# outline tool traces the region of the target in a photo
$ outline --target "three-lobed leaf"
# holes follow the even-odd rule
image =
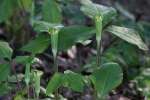
[[[111,25],[113,26],[110,26],[105,30],[115,35],[128,42],[132,44],[137,45],[140,49],[144,50],[148,50],[148,48],[141,38],[137,31],[136,31],[133,29],[123,27],[117,26]]]
[[[93,1],[87,0],[81,0],[81,5],[82,3],[81,10],[83,13],[84,11],[84,14],[88,16],[94,20],[96,16],[101,16],[103,20],[103,26],[104,26],[110,22],[117,14],[116,10],[114,8],[105,6],[98,4],[91,2]]]
[[[95,31],[93,28],[94,27],[89,27],[78,25],[80,26],[75,25],[74,26],[70,26],[62,28],[59,32],[58,45],[58,49],[61,50],[66,50],[70,48],[78,42],[83,42],[93,36]],[[46,34],[40,34],[33,40],[32,40],[26,45],[21,48],[21,50],[33,53],[34,54],[42,53],[45,49],[47,49],[50,44],[51,40],[50,37],[51,39],[50,35]]]

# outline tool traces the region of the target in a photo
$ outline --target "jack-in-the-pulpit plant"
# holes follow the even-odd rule
[[[49,33],[51,36],[51,43],[53,55],[54,60],[53,58],[54,62],[54,67],[56,74],[59,70],[58,71],[57,59],[58,45],[58,38],[60,29],[58,28],[62,28],[62,26],[60,27],[61,26],[57,26],[51,29],[49,29]],[[55,94],[56,100],[60,100],[59,99],[58,91],[56,89]]]
[[[96,36],[97,46],[98,47],[97,52],[97,66],[100,67],[96,69],[91,76],[91,79],[95,87],[94,87],[97,92],[98,90],[98,93],[96,93],[96,98],[94,99],[104,99],[105,97],[108,93],[110,91],[121,83],[123,77],[122,75],[122,71],[118,64],[116,63],[109,63],[111,62],[101,65],[100,64],[100,59],[99,59],[101,55],[99,54],[100,52],[100,47],[99,47],[102,35],[102,30],[105,25],[114,18],[116,13],[115,9],[107,7],[102,6],[94,3],[89,0],[81,0],[81,4],[82,4],[81,10],[88,16],[95,21]],[[106,30],[123,39],[128,42],[136,45],[140,48],[144,50],[148,50],[147,46],[144,44],[140,37],[137,33],[137,32],[132,29],[124,28],[125,27],[113,26],[108,26],[108,27]],[[103,67],[104,66],[106,67]],[[111,80],[112,79],[114,80]]]
[[[41,77],[43,73],[42,71],[37,70],[33,70],[32,74],[33,72],[33,74],[34,88],[36,96],[36,99],[39,100],[40,88],[41,87],[40,84]]]
[[[37,34],[34,39],[30,41],[19,50],[24,51],[23,56],[13,56],[13,51],[7,42],[0,41],[0,59],[4,59],[4,63],[0,65],[0,83],[5,89],[7,84],[11,84],[9,75],[11,77],[10,70],[11,62],[15,62],[23,65],[25,70],[22,76],[17,74],[14,69],[11,74],[15,74],[15,78],[16,79],[12,80],[20,85],[21,82],[25,84],[20,88],[22,88],[15,96],[15,100],[31,99],[36,100],[40,100],[42,96],[45,99],[49,98],[53,100],[64,100],[63,95],[59,91],[60,89],[65,87],[71,90],[76,92],[83,93],[86,86],[90,86],[93,90],[93,100],[105,100],[108,94],[114,89],[122,83],[123,77],[123,73],[122,66],[118,63],[113,61],[109,61],[103,62],[101,58],[106,56],[102,54],[101,46],[102,40],[102,35],[107,32],[111,33],[116,36],[127,42],[136,46],[140,49],[145,51],[149,49],[148,48],[141,38],[138,32],[133,29],[120,26],[112,25],[112,21],[116,18],[117,13],[116,9],[98,4],[94,3],[90,0],[80,0],[76,1],[81,4],[80,11],[84,17],[89,17],[94,24],[90,26],[82,24],[82,25],[76,24],[78,25],[69,25],[73,22],[65,22],[65,18],[62,18],[67,15],[64,11],[63,6],[65,5],[61,5],[62,0],[43,0],[41,6],[40,17],[35,17],[34,12],[36,7],[33,7],[35,0],[21,0],[23,4],[17,4],[18,2],[15,3],[16,5],[23,6],[22,9],[30,13],[30,23],[34,30]],[[59,62],[57,60],[58,52],[65,52],[77,43],[81,43],[85,45],[85,41],[89,39],[94,36],[96,36],[95,40],[97,44],[96,45],[97,52],[95,56],[96,60],[92,61],[90,65],[86,64],[84,65],[89,67],[78,66],[83,70],[79,71],[74,72],[73,70],[67,70],[63,72],[60,72],[58,66]],[[54,71],[52,69],[53,75],[48,77],[50,77],[50,80],[46,80],[45,85],[41,84],[42,75],[48,74],[39,70],[35,67],[33,67],[33,63],[38,63],[41,61],[37,59],[40,54],[45,54],[45,49],[50,55],[52,50],[53,62],[54,62],[53,66],[46,65],[47,68],[53,67]],[[4,13],[5,18],[0,16],[0,22],[6,21],[6,18],[10,18],[10,16]],[[88,70],[89,73],[87,75],[80,72],[85,72]],[[7,0],[3,0],[5,1],[3,6],[7,5]],[[9,7],[13,9],[13,6]],[[48,47],[52,47],[49,50]],[[12,88],[8,88],[9,91]],[[1,9],[0,12],[1,15]]]
[[[102,33],[102,16],[98,15],[96,17],[95,15],[95,20],[96,34],[97,48],[97,67],[100,66],[100,60],[101,52],[100,54],[101,50],[101,39],[102,35],[101,37]]]

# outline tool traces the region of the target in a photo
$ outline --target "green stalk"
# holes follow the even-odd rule
[[[41,77],[43,73],[43,72],[36,70],[34,70],[34,75],[33,73],[34,77],[34,85],[36,96],[36,100],[39,100],[40,88],[40,83]]]
[[[97,49],[96,63],[97,67],[96,65],[96,68],[100,67],[101,57],[101,43],[102,29],[102,17],[101,16],[97,16],[95,17],[95,21],[96,35]],[[94,98],[95,100],[99,100],[98,94],[96,89],[94,86]],[[101,100],[101,99],[100,98],[100,100]]]
[[[53,55],[54,63],[55,72],[58,72],[57,57],[57,53],[58,49],[57,51],[58,47],[58,35],[59,31],[56,29],[52,29],[51,34],[51,39],[52,51]]]
[[[58,44],[58,37],[59,29],[54,29],[56,28],[52,29],[53,30],[48,33],[51,33],[51,40],[52,50],[54,62],[54,65],[55,73],[59,71],[58,70],[57,58]],[[55,93],[55,100],[59,100],[58,90],[56,90]]]
[[[30,87],[28,83],[27,88],[27,93],[28,91],[27,96],[28,100],[29,100],[30,96]]]
[[[97,64],[97,67],[100,67],[100,63],[101,51],[101,42],[102,28],[102,17],[100,16],[96,16],[95,19],[96,35],[97,49],[97,56],[96,60]]]
[[[28,96],[28,100],[29,100],[29,91],[30,93],[29,89],[30,77],[30,64],[28,63],[26,64],[25,73],[25,81],[28,93],[27,92]]]

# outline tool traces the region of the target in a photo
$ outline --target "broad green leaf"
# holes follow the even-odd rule
[[[63,75],[59,73],[55,73],[54,75],[50,80],[47,86],[46,91],[46,95],[48,95],[48,96],[54,92],[62,85],[62,81]]]
[[[50,36],[47,34],[40,34],[40,35],[33,40],[32,40],[26,45],[21,48],[21,50],[33,53],[33,54],[42,53],[46,48],[47,50],[48,45],[49,47],[50,41]]]
[[[53,29],[60,29],[64,26],[61,24],[56,24],[50,23],[43,21],[34,21],[33,19],[33,26],[36,31],[41,32],[49,32]]]
[[[0,64],[0,81],[6,81],[10,73],[10,65],[8,64]]]
[[[12,16],[14,8],[14,6],[17,0],[1,0],[0,3],[0,23],[7,20]]]
[[[67,26],[69,27],[65,27],[61,29],[59,33],[58,44],[58,49],[61,50],[66,50],[70,48],[78,42],[83,42],[88,39],[92,37],[93,36],[95,31],[92,27],[80,26]],[[41,34],[39,35],[35,38],[36,39],[30,41],[28,44],[21,48],[21,50],[29,52],[34,53],[34,54],[41,53],[47,48],[48,48],[48,47],[51,42],[50,37],[51,39],[50,35],[46,34]]]
[[[79,92],[83,92],[84,87],[84,83],[82,75],[80,75],[80,74],[69,71],[65,71],[63,79],[63,83],[67,85],[68,88],[70,88],[75,91]]]
[[[13,60],[17,63],[24,64],[30,63],[33,59],[32,57],[28,56],[18,56]]]
[[[61,23],[62,19],[61,10],[57,2],[55,1],[57,0],[45,0],[42,8],[42,13],[44,21],[46,21],[52,23]]]
[[[85,12],[83,13],[93,19],[97,16],[101,16],[103,20],[103,26],[104,26],[110,22],[117,14],[116,10],[115,9],[111,7],[107,7],[99,4],[94,3],[89,0],[81,0],[81,5],[82,3],[81,10],[83,12]]]
[[[81,26],[73,25],[75,26],[70,26],[66,27],[61,30],[60,30],[59,34],[58,45],[59,50],[66,50],[70,48],[78,42],[82,43],[83,42],[86,40],[87,40],[93,36],[95,32],[94,28],[92,27]]]
[[[100,69],[95,70],[91,76],[92,81],[95,87],[95,88],[102,97],[108,94],[111,90],[115,88],[121,83],[123,76],[122,76],[123,74],[120,66],[116,63],[107,63],[103,65],[102,66]]]
[[[137,45],[140,49],[144,50],[148,50],[148,48],[141,38],[137,31],[136,31],[133,29],[122,27],[111,25],[113,26],[109,26],[106,30],[107,31],[114,34],[115,35],[128,42],[132,44]]]
[[[108,60],[112,61],[119,62],[119,64],[121,64],[125,66],[129,66],[129,70],[130,69],[132,68],[130,67],[139,66],[140,63],[139,58],[140,55],[136,47],[131,44],[130,44],[125,41],[116,41],[116,43],[115,43],[110,47],[112,48],[107,49],[105,53],[103,54]]]
[[[6,58],[11,59],[12,54],[13,50],[12,50],[7,42],[0,41],[0,58]]]
[[[18,2],[22,8],[27,11],[30,12],[32,12],[33,0],[19,0]],[[22,7],[22,6],[23,6],[24,7]]]

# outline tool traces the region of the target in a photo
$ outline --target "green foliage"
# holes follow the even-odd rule
[[[66,50],[70,48],[78,42],[82,43],[91,37],[92,37],[95,31],[93,28],[94,27],[90,27],[78,25],[76,25],[72,26],[65,27],[58,33],[60,34],[59,37],[58,42],[58,46],[59,50],[64,51],[62,50]]]
[[[107,32],[108,31],[119,37],[124,40],[132,44],[133,44],[137,45],[140,49],[144,50],[148,50],[148,48],[142,40],[140,36],[137,31],[133,30],[134,29],[127,28],[116,26],[111,26],[107,28]]]
[[[122,77],[123,79],[122,75],[123,75],[121,67],[116,63],[114,63],[108,62],[110,63],[103,64],[101,68],[94,71],[92,75],[91,74],[91,79],[95,87],[95,88],[99,93],[101,97],[106,96],[110,91],[116,87],[122,82]]]
[[[10,73],[10,65],[8,64],[0,64],[0,83],[2,81],[6,81]]]
[[[51,23],[61,23],[62,19],[61,11],[60,7],[56,1],[57,0],[45,0],[43,6],[42,10],[43,20]]]
[[[20,74],[19,74],[8,76],[8,82],[13,83],[21,82],[24,78],[24,74],[22,73]],[[17,76],[17,80],[16,78]]]
[[[122,41],[120,42],[117,41],[113,44],[101,55],[101,48],[100,44],[102,40],[102,32],[105,31],[109,32],[129,43],[133,44],[137,46],[144,51],[149,49],[140,36],[140,35],[145,36],[146,42],[149,42],[148,36],[147,32],[149,31],[148,24],[144,23],[138,23],[137,27],[139,28],[138,32],[134,29],[111,25],[111,23],[116,16],[117,12],[114,8],[101,5],[93,2],[89,0],[79,0],[81,4],[76,7],[82,11],[68,12],[67,13],[66,9],[70,4],[73,6],[73,0],[69,1],[63,0],[45,0],[41,1],[29,0],[2,0],[0,3],[0,23],[6,22],[6,31],[12,31],[8,29],[11,25],[11,21],[6,21],[10,18],[13,17],[14,11],[18,12],[17,17],[26,17],[24,11],[29,13],[31,16],[30,22],[23,26],[23,28],[31,25],[34,31],[38,33],[34,39],[30,40],[27,44],[23,46],[20,50],[30,53],[30,55],[26,55],[26,53],[22,53],[26,56],[16,56],[16,48],[14,54],[12,49],[7,42],[0,41],[0,57],[2,61],[0,65],[0,96],[8,92],[10,88],[8,83],[21,83],[23,77],[26,84],[27,92],[24,90],[20,90],[24,93],[19,93],[15,96],[15,100],[19,100],[25,97],[23,96],[28,94],[28,100],[30,97],[30,86],[34,88],[34,93],[37,97],[39,99],[40,92],[49,96],[55,92],[55,99],[58,100],[57,96],[62,96],[58,94],[58,89],[61,89],[61,87],[65,87],[69,88],[73,91],[79,92],[83,92],[86,85],[89,85],[93,88],[94,92],[93,94],[97,94],[95,99],[100,99],[108,95],[110,91],[114,89],[119,85],[120,85],[123,79],[123,74],[122,69],[124,66],[128,69],[133,69],[129,67],[133,67],[138,66],[140,62],[135,47]],[[84,65],[83,71],[88,71],[92,74],[85,76],[78,72],[76,73],[69,70],[59,73],[57,63],[57,53],[62,51],[66,51],[70,48],[77,43],[83,43],[87,40],[94,36],[96,34],[97,50],[97,59],[93,58],[88,63]],[[36,66],[33,71],[32,65],[36,62],[35,59],[36,54],[40,54],[50,47],[51,44],[52,51],[54,58],[54,64],[57,69],[54,74],[51,78],[46,87],[41,86],[40,81],[44,73],[36,69]],[[14,60],[17,64],[21,64],[25,66],[25,71],[24,75],[13,72],[16,75],[10,75],[10,67],[13,62]],[[146,78],[142,78],[142,83],[139,82],[140,78],[138,76],[137,79],[139,84],[145,84],[149,87],[149,79],[148,74],[143,72],[142,75]],[[93,23],[88,26],[87,24],[83,23],[86,16],[92,19]],[[130,75],[129,78],[132,77],[131,79],[135,78],[137,74],[135,75]],[[138,34],[139,30],[147,35]],[[74,23],[80,19],[79,24],[75,25]],[[40,9],[33,9],[35,5]],[[88,84],[89,78],[92,85]],[[83,14],[78,16],[75,14]],[[10,59],[15,56],[17,58]],[[72,19],[68,21],[71,16]],[[15,17],[12,21],[16,20]],[[115,61],[117,63],[111,63]],[[69,18],[64,18],[66,16]],[[132,56],[129,55],[132,53]],[[66,8],[64,6],[68,6]],[[15,32],[14,31],[9,33]]]
[[[64,86],[69,88],[75,91],[79,92],[83,92],[84,86],[83,76],[79,74],[72,72],[68,70],[69,71],[65,71],[64,74],[59,73],[55,73],[54,75],[49,82],[46,90],[46,94],[49,95],[57,90],[60,86]]]
[[[33,53],[33,54],[42,53],[48,46],[50,42],[50,36],[49,35],[41,34],[39,36],[38,35],[36,39],[30,41],[29,44],[28,44],[21,48],[21,50]]]
[[[6,58],[11,59],[12,54],[13,50],[12,50],[7,42],[0,41],[0,58]]]
[[[0,23],[5,21],[9,19],[12,15],[14,10],[14,6],[16,5],[16,1],[18,0],[1,0],[0,7]]]
[[[2,96],[6,94],[10,91],[11,88],[10,87],[7,83],[0,83],[0,96]]]
[[[116,15],[116,10],[114,8],[108,7],[102,5],[96,4],[92,2],[89,0],[81,0],[82,7],[81,8],[81,9],[85,14],[86,15],[93,19],[95,19],[96,16],[101,16],[103,20],[103,26],[104,26],[110,22],[111,20],[112,22],[112,20]]]
[[[33,2],[33,0],[18,0],[18,2],[21,8],[29,12],[32,12]]]
[[[129,67],[130,70],[132,66],[133,69],[134,66],[138,66],[140,62],[139,61],[139,53],[136,47],[126,42],[121,40],[122,41],[117,41],[107,50],[105,52],[103,55],[104,55],[104,58],[105,56],[107,60],[111,61],[120,62],[120,64],[125,65],[123,66]],[[132,57],[131,55],[132,53]]]
[[[83,76],[77,73],[76,73],[69,71],[65,71],[64,73],[63,80],[63,84],[67,85],[65,86],[69,88],[70,88],[75,91],[79,92],[83,92],[84,86]]]
[[[13,60],[17,63],[22,64],[26,65],[26,64],[31,62],[33,58],[29,56],[18,56]]]
[[[150,69],[148,68],[144,68],[146,69],[143,69],[139,76],[136,77],[134,81],[136,81],[139,88],[140,89],[142,90],[144,97],[145,95],[148,100],[150,97]]]
[[[49,95],[56,91],[62,84],[62,74],[58,73],[55,73],[49,82],[46,89],[46,94]]]
[[[95,30],[91,27],[81,26],[67,26],[69,27],[64,27],[64,28],[60,30],[58,40],[58,49],[62,51],[71,48],[71,46],[75,45],[77,42],[81,42],[81,43],[88,39],[93,35],[94,31]],[[23,47],[22,48],[21,50],[33,53],[33,54],[42,53],[49,45],[51,40],[49,35],[47,34],[39,34],[35,39],[30,41],[28,44]]]
[[[33,19],[33,25],[34,29],[38,32],[45,32],[49,33],[49,32],[53,30],[51,29],[60,29],[64,26],[63,25],[54,23],[51,23],[43,21],[34,21]]]

